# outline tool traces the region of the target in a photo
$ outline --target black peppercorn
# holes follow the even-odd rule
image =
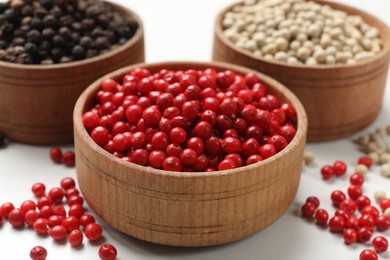
[[[88,49],[93,47],[93,41],[91,37],[87,36],[84,36],[80,38],[79,44],[83,46],[84,48]]]
[[[44,22],[44,27],[47,28],[57,28],[58,26],[58,21],[56,17],[53,15],[49,14],[45,16],[43,20]]]
[[[23,16],[33,16],[34,13],[32,12],[34,11],[31,5],[26,5],[22,8],[21,12]]]
[[[45,8],[49,10],[53,7],[54,3],[54,1],[52,0],[40,0],[41,5],[45,7]]]
[[[38,51],[38,48],[36,44],[29,42],[27,42],[24,46],[24,50],[31,55],[37,55]]]
[[[27,40],[32,42],[37,43],[40,41],[41,35],[40,31],[39,31],[35,29],[30,31],[27,34]]]
[[[42,39],[47,40],[51,40],[56,33],[54,29],[52,28],[45,28],[44,30],[43,28],[42,35]]]
[[[44,23],[42,19],[38,17],[33,17],[31,20],[31,21],[30,25],[32,29],[42,30],[44,26]]]
[[[86,55],[86,53],[84,47],[80,46],[81,45],[77,45],[73,47],[72,51],[72,55],[75,60],[77,60],[84,59]]]
[[[59,35],[63,37],[65,39],[70,39],[72,34],[71,30],[68,27],[64,26],[62,27],[60,27],[58,31]]]

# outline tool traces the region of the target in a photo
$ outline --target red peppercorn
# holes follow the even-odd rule
[[[372,240],[372,244],[376,252],[380,253],[383,252],[387,251],[388,247],[388,242],[386,238],[382,236],[377,236]]]
[[[65,217],[66,217],[66,212],[65,208],[61,205],[58,205],[54,207],[53,210],[53,214],[58,216]]]
[[[69,232],[76,229],[79,229],[80,225],[80,222],[78,218],[74,216],[70,216],[62,220],[62,226],[64,226],[67,230]]]
[[[43,196],[39,198],[37,202],[37,208],[40,209],[44,206],[51,206],[53,203],[52,199],[49,197]]]
[[[372,230],[373,230],[375,226],[375,222],[373,217],[372,216],[367,214],[363,214],[359,219],[359,227],[366,227]]]
[[[31,227],[33,227],[34,222],[39,218],[39,213],[34,210],[30,210],[26,212],[24,216],[26,224]]]
[[[362,196],[363,193],[360,186],[356,185],[350,185],[352,186],[348,187],[348,191],[347,189],[348,194],[351,199],[355,200],[359,197]]]
[[[345,225],[345,221],[343,217],[339,216],[335,216],[330,219],[328,224],[329,226],[330,231],[333,232],[339,233],[343,232]]]
[[[115,260],[117,256],[117,251],[115,247],[113,245],[109,244],[103,244],[99,249],[98,254],[99,252],[99,258],[102,260]]]
[[[92,215],[88,214],[84,214],[78,219],[80,220],[80,224],[84,227],[91,223],[95,223],[95,219]]]
[[[7,217],[8,217],[8,220],[12,226],[16,228],[24,226],[25,219],[24,217],[24,213],[21,209],[17,208],[13,208],[9,213]]]
[[[358,160],[358,164],[362,164],[367,166],[368,169],[370,169],[373,163],[371,158],[367,156],[363,156],[365,157],[360,157]]]
[[[317,211],[316,209],[315,216],[315,221],[320,225],[326,225],[328,220],[329,216],[327,211],[323,209],[318,209]]]
[[[239,139],[232,137],[227,137],[222,140],[221,145],[222,149],[227,153],[237,153],[240,151],[241,147],[241,143]]]
[[[74,167],[75,163],[75,155],[73,151],[68,151],[64,152],[62,159],[64,165],[68,166],[69,167]]]
[[[163,163],[163,169],[169,171],[181,171],[182,169],[182,164],[179,158],[174,156],[170,156],[166,158]]]
[[[61,188],[55,187],[56,188],[52,188],[49,192],[48,195],[51,200],[55,203],[61,203],[64,196],[65,195],[63,190]]]
[[[361,174],[355,173],[350,176],[350,181],[351,185],[353,185],[362,186],[362,185],[364,182],[364,178]]]
[[[379,211],[376,207],[372,205],[369,205],[365,207],[362,210],[362,214],[366,214],[371,215],[374,219],[379,216]]]
[[[36,233],[42,235],[47,234],[47,233],[49,229],[48,224],[48,220],[44,218],[39,218],[34,221],[33,228]]]
[[[48,224],[50,228],[54,227],[55,226],[62,225],[62,220],[63,222],[64,217],[56,215],[53,215],[48,218]]]
[[[383,211],[384,211],[388,208],[390,208],[390,198],[383,198],[380,202],[380,207],[382,210]]]
[[[320,203],[319,199],[315,196],[311,196],[307,198],[306,201],[306,202],[310,202],[314,204],[316,207],[317,208],[319,207]]]
[[[225,159],[221,161],[218,166],[218,170],[226,170],[233,169],[237,167],[236,163],[233,160],[229,159]]]
[[[321,168],[321,174],[323,179],[326,180],[330,179],[335,174],[334,171],[333,167],[329,165],[326,165]]]
[[[67,189],[75,187],[75,182],[73,178],[69,177],[66,177],[62,179],[60,185],[61,183],[61,187],[65,190],[67,190]]]
[[[349,214],[351,215],[354,214],[357,208],[356,202],[351,199],[346,199],[342,201],[339,206],[340,209],[345,211]]]
[[[372,229],[371,229],[368,227],[361,227],[357,232],[357,239],[358,241],[363,243],[369,241],[371,239],[372,235]]]
[[[271,157],[276,154],[276,150],[274,146],[271,144],[263,144],[259,149],[260,155],[263,159],[267,159],[267,158]]]
[[[57,147],[52,147],[50,150],[50,157],[52,161],[58,164],[62,162],[62,152],[60,148],[56,146]]]
[[[371,202],[369,198],[367,196],[363,195],[355,199],[356,204],[359,210],[361,210],[365,207],[371,204]]]
[[[89,223],[85,228],[85,234],[88,239],[92,241],[95,241],[101,238],[102,236],[102,232],[103,232],[102,228],[99,224],[95,223]]]
[[[309,217],[307,218],[313,217],[313,216],[315,212],[317,207],[314,203],[310,202],[306,202],[301,208],[301,212],[304,217]]]
[[[32,187],[31,189],[33,193],[36,197],[40,197],[44,195],[45,193],[45,189],[46,189],[44,184],[42,183],[35,183]]]
[[[59,241],[65,239],[67,236],[67,232],[66,228],[60,225],[59,225],[51,228],[49,233],[51,237],[55,240]]]
[[[39,212],[38,213],[40,218],[44,218],[47,219],[51,216],[53,215],[53,211],[51,206],[45,205],[41,207]]]
[[[34,201],[30,200],[25,200],[27,201],[24,201],[21,205],[20,209],[25,213],[30,210],[35,210],[36,208],[36,203]]]
[[[109,141],[109,133],[107,129],[104,127],[102,126],[98,126],[94,128],[91,133],[91,137],[98,145],[103,146]]]
[[[288,144],[286,140],[283,136],[275,134],[276,135],[271,136],[271,137],[268,141],[268,143],[274,146],[276,150],[276,152],[279,152],[285,148]]]
[[[331,193],[331,199],[333,203],[333,205],[334,205],[338,207],[342,201],[346,199],[346,195],[344,194],[345,193],[339,190],[336,190]]]
[[[30,258],[33,260],[45,260],[47,256],[47,252],[45,248],[41,246],[36,246],[32,248],[30,252]]]
[[[69,244],[71,244],[72,247],[76,247],[81,245],[83,240],[83,235],[81,231],[77,229],[71,231],[68,236],[68,240]]]
[[[336,216],[340,216],[341,217],[346,221],[350,218],[354,216],[351,216],[352,214],[344,210],[338,209],[336,210],[334,215]]]
[[[194,163],[196,162],[198,155],[193,149],[187,148],[183,150],[180,155],[180,159],[183,165],[190,166]]]
[[[343,232],[343,236],[345,243],[349,245],[350,244],[352,244],[356,242],[357,240],[357,231],[355,229],[349,228],[347,229]]]
[[[248,165],[253,164],[259,162],[263,160],[263,158],[259,155],[254,154],[254,155],[249,156],[246,161],[247,166]]]
[[[7,203],[3,203],[0,208],[0,216],[3,216],[7,218],[9,213],[15,208],[13,204],[9,202],[5,202]]]
[[[358,230],[360,226],[359,223],[359,219],[355,216],[349,216],[346,220],[345,226],[349,229],[353,229],[357,231]]]
[[[362,251],[359,256],[359,260],[378,260],[378,257],[374,250],[368,249],[366,249]]]
[[[333,165],[333,170],[335,175],[337,176],[341,176],[345,174],[347,170],[347,165],[342,161],[336,161]]]
[[[375,224],[378,230],[381,231],[385,231],[390,229],[390,217],[383,215],[379,215],[379,216],[375,218]]]

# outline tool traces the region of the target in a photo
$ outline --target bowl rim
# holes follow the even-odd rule
[[[225,14],[233,9],[233,7],[243,4],[244,0],[239,1],[229,5],[219,12],[216,18],[214,31],[217,38],[219,39],[228,47],[239,54],[256,61],[270,64],[282,67],[298,69],[317,70],[344,69],[354,69],[377,61],[386,56],[390,56],[390,42],[382,43],[382,51],[370,58],[357,62],[354,64],[326,64],[316,65],[296,64],[292,64],[285,62],[273,60],[269,60],[258,57],[248,51],[245,50],[238,47],[223,35],[222,20]],[[383,30],[381,30],[375,26],[380,32],[381,38],[383,41],[384,36],[390,40],[390,29],[388,25],[380,19],[375,16],[374,15],[355,7],[348,5],[336,2],[324,0],[309,0],[323,5],[328,5],[337,10],[343,9],[347,9],[353,13],[346,12],[349,14],[356,15],[360,15],[363,19],[365,21],[367,17],[371,20],[375,21],[375,23],[380,24]]]
[[[59,63],[46,65],[44,64],[22,64],[3,61],[0,61],[0,68],[5,67],[15,69],[32,70],[30,71],[43,70],[55,70],[71,68],[77,67],[88,66],[89,64],[102,62],[102,61],[120,53],[126,50],[134,45],[142,39],[144,34],[144,28],[143,23],[141,19],[135,12],[128,8],[122,5],[120,5],[111,1],[103,0],[104,3],[114,8],[114,10],[125,13],[125,15],[121,14],[122,18],[127,19],[131,18],[136,22],[138,26],[134,35],[128,40],[123,44],[114,49],[100,55],[93,57],[71,62],[65,63]]]
[[[183,178],[210,177],[217,177],[237,174],[241,174],[247,170],[260,167],[274,163],[280,159],[291,150],[299,147],[301,141],[305,143],[307,131],[307,116],[304,107],[298,98],[286,87],[281,83],[274,79],[260,72],[244,67],[222,62],[175,61],[166,61],[168,62],[148,63],[140,63],[128,66],[114,71],[100,78],[88,86],[79,97],[74,108],[73,117],[75,136],[77,132],[86,145],[100,156],[104,157],[130,170],[133,168],[145,173],[155,175]],[[297,121],[296,134],[290,143],[282,151],[271,157],[257,163],[240,167],[234,169],[228,170],[208,172],[187,172],[167,171],[160,169],[150,168],[125,161],[109,153],[93,141],[82,123],[82,114],[88,109],[86,106],[89,101],[97,91],[101,83],[104,79],[120,77],[134,68],[157,68],[162,66],[169,67],[184,67],[187,69],[194,67],[198,68],[201,67],[205,68],[210,67],[220,70],[225,70],[229,69],[241,74],[248,73],[256,73],[267,86],[282,94],[286,100],[294,106],[297,112]]]

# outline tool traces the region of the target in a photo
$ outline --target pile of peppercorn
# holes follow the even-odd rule
[[[98,0],[11,0],[5,3],[0,3],[0,60],[2,61],[25,64],[45,64],[64,63],[93,57],[114,49],[128,41],[135,33],[137,29],[137,23],[128,21],[106,3]]]

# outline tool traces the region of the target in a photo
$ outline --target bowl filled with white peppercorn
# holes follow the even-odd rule
[[[142,21],[135,13],[122,6],[110,2],[90,0],[57,1],[12,0],[0,3],[0,94],[0,131],[7,139],[30,144],[52,144],[73,142],[73,134],[72,111],[78,97],[87,86],[97,78],[123,66],[144,61],[144,35]]]
[[[277,0],[249,0],[234,4],[221,11],[216,20],[213,55],[213,60],[234,63],[260,71],[280,81],[294,92],[302,102],[308,114],[308,141],[325,141],[339,139],[353,134],[369,125],[377,116],[381,108],[387,76],[390,56],[390,29],[386,24],[376,17],[356,8],[333,2],[296,0],[281,1]]]

